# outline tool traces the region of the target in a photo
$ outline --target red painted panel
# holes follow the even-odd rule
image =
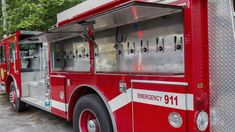
[[[67,119],[67,112],[62,111],[58,109],[52,107],[51,109],[52,113],[56,115],[65,119]]]
[[[49,78],[52,80],[50,80],[51,84],[51,99],[54,100],[59,101],[57,102],[65,103],[65,99],[61,99],[60,96],[60,92],[65,92],[65,78],[60,78],[53,77]]]
[[[137,132],[155,132],[159,131],[164,132],[186,132],[186,123],[187,121],[186,116],[186,112],[182,110],[178,110],[161,107],[143,104],[138,103],[134,103],[134,131]],[[179,128],[173,128],[170,124],[168,120],[168,117],[171,112],[176,112],[180,114],[182,116],[183,120],[183,125]]]
[[[178,94],[182,94],[182,95],[186,93],[186,88],[188,87],[180,86],[161,85],[157,84],[138,83],[134,83],[132,84],[133,88],[133,99],[134,101],[133,106],[134,124],[134,128],[135,132],[148,131],[158,131],[156,130],[165,131],[184,132],[188,131],[186,129],[186,120],[187,122],[186,110],[177,109],[173,108],[169,108],[164,106],[158,105],[162,102],[164,103],[163,104],[168,106],[171,107],[180,107],[180,105],[178,105],[186,102],[186,100],[181,100],[185,102],[180,102],[179,96],[173,96],[171,95]],[[183,120],[183,125],[179,128],[173,128],[170,124],[168,120],[168,116],[169,116],[171,112],[176,112],[180,114]],[[157,94],[152,92],[160,92],[158,93],[164,92],[169,93],[167,96],[167,100],[165,99],[165,95]],[[136,99],[142,101],[146,102],[144,103],[136,102]],[[154,104],[146,104],[152,102],[153,100]],[[149,98],[146,98],[148,94]],[[172,96],[172,100],[169,98]],[[146,92],[141,92],[144,90]],[[134,92],[134,91],[138,91],[139,92]]]
[[[187,78],[189,82],[189,86],[186,93],[190,93],[194,94],[194,102],[195,108],[193,112],[188,112],[187,115],[188,121],[187,123],[188,131],[193,132],[198,131],[197,127],[195,122],[197,114],[199,111],[204,110],[209,114],[209,108],[208,104],[207,106],[208,107],[203,109],[196,106],[197,102],[196,102],[198,99],[200,94],[205,93],[209,96],[209,74],[208,69],[209,71],[208,63],[209,65],[208,56],[208,10],[208,0],[187,0],[187,4],[184,11],[184,18],[185,40],[185,56],[186,78]],[[206,100],[205,103],[209,104],[209,100]],[[209,128],[205,131],[210,131]]]
[[[114,113],[115,118],[117,123],[117,131],[120,132],[131,132],[133,128],[132,123],[132,105],[130,102],[129,104],[123,107],[115,112]]]
[[[52,106],[52,110],[51,108],[52,113],[53,113],[57,115],[67,117],[67,115],[66,111],[57,111],[60,109],[57,107],[61,107],[59,108],[66,110],[66,101],[65,84],[65,78],[61,77],[52,77],[50,78],[51,88],[51,94]],[[59,103],[61,104],[59,106],[56,104],[54,103],[53,105],[53,101],[55,101]],[[61,93],[64,93],[64,98],[61,98]]]

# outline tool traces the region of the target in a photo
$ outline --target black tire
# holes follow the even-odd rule
[[[25,110],[25,103],[19,100],[21,99],[17,97],[16,100],[15,105],[12,104],[13,110],[16,112],[21,112]],[[10,94],[12,91],[16,91],[14,92],[17,93],[16,90],[16,88],[14,83],[13,81],[10,85]]]
[[[100,132],[113,132],[113,129],[110,116],[109,115],[108,111],[106,107],[101,98],[97,95],[93,94],[89,94],[82,97],[78,100],[75,106],[73,117],[73,128],[74,132],[80,132],[80,130],[79,119],[81,115],[84,110],[89,110],[93,112],[97,118],[99,123],[100,128]]]

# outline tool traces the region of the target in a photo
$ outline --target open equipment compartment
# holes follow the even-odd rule
[[[105,73],[109,72],[116,73],[159,74],[184,74],[184,40],[183,7],[166,5],[154,3],[138,2],[130,2],[114,9],[105,12],[93,17],[87,19],[85,22],[93,23],[95,43],[95,68],[97,73]]]
[[[71,24],[66,25],[49,31],[50,36],[47,41],[51,41],[51,53],[52,67],[52,71],[73,71],[82,72],[86,71],[89,72],[89,69],[85,69],[73,68],[74,67],[79,67],[81,68],[90,67],[89,62],[89,46],[88,42],[89,38],[88,30],[94,32],[95,45],[94,46],[95,53],[94,54],[96,59],[95,64],[96,72],[120,72],[143,73],[178,74],[184,74],[184,39],[183,35],[184,31],[183,26],[183,15],[182,11],[183,7],[166,5],[162,4],[141,2],[130,2],[116,8]],[[72,43],[76,43],[76,41],[83,47]],[[172,63],[166,64],[170,59]],[[121,36],[122,42],[119,41]],[[121,31],[124,35],[120,34]],[[55,53],[56,50],[60,51]],[[79,62],[76,65],[75,62]]]
[[[42,33],[23,40],[19,42],[20,66],[22,90],[22,96],[21,100],[27,103],[35,106],[47,111],[50,111],[50,107],[46,107],[44,102],[50,98],[49,80],[48,53],[48,44],[46,40],[46,36]]]

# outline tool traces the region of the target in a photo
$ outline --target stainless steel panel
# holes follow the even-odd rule
[[[67,39],[76,37],[81,35],[85,33],[82,31],[86,31],[83,29],[85,29],[83,25],[81,28],[81,25],[76,23],[76,24],[71,25],[59,28],[52,29],[47,32],[42,33],[26,39],[20,41],[19,44],[30,44],[47,43],[51,43],[64,40]]]
[[[125,3],[120,6],[114,8],[103,13],[100,13],[94,16],[92,16],[80,21],[92,22],[93,23],[94,21],[94,28],[96,31],[110,28],[128,24],[141,21],[163,16],[164,16],[177,13],[182,12],[183,7],[181,6],[173,6],[161,4],[158,4],[164,1],[162,1],[158,3],[154,3],[135,1],[131,1],[133,2]],[[84,26],[76,21],[72,23],[64,25],[64,26],[50,30],[50,32],[73,32],[80,33],[84,30],[85,26]],[[79,14],[78,12],[85,7],[79,8],[75,7],[71,9],[74,10],[72,11],[78,10],[75,14]],[[85,6],[91,6],[98,2],[94,1],[91,4]],[[71,16],[71,14],[70,14],[66,16]],[[78,5],[79,7],[82,5]],[[86,7],[89,8],[91,7]],[[49,39],[52,40],[54,39]]]
[[[59,31],[58,29],[57,33],[47,33],[45,34],[46,38],[46,42],[51,43],[52,43],[65,40],[68,39],[73,38],[82,34],[82,33],[79,33],[80,31],[79,32],[73,31],[71,31],[70,30],[75,29],[77,29],[75,28],[79,25],[73,25],[75,26],[70,27],[72,28],[66,29],[70,31],[66,31],[67,32]],[[59,29],[62,30],[63,30],[63,28]],[[81,31],[81,32],[85,31],[83,30]]]
[[[23,82],[27,82],[36,81],[40,78],[36,77],[40,74],[39,71],[37,72],[22,72],[21,75],[21,81]]]
[[[95,33],[96,43],[96,62],[95,66],[97,72],[134,72],[141,73],[146,72],[151,73],[184,74],[184,48],[183,25],[183,16],[180,12],[179,14],[170,15],[163,18],[157,18],[150,20],[110,29],[103,30]]]
[[[38,98],[28,97],[23,97],[25,98],[21,98],[21,102],[22,101],[26,103],[41,109],[51,113],[51,109],[46,107],[45,106],[45,102],[41,100],[36,99]]]
[[[211,131],[218,132],[234,132],[235,128],[234,123],[235,125],[235,46],[233,18],[232,13],[233,15],[231,0],[209,0],[209,46],[210,80],[210,111]]]
[[[93,18],[88,19],[88,21],[95,21],[94,28],[96,31],[115,27],[128,24],[145,20],[149,20],[155,18],[177,13],[182,12],[182,7],[178,6],[179,7],[174,6],[164,5],[155,3],[137,2],[132,2],[116,8],[98,15],[93,17]]]
[[[53,71],[76,71],[85,72],[90,71],[90,51],[88,42],[87,42],[80,37],[74,37],[76,38],[72,38],[61,41],[56,42],[51,45],[51,50],[52,56],[51,54],[52,60],[52,65]]]

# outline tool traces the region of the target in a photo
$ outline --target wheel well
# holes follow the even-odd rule
[[[70,98],[69,102],[68,115],[68,119],[70,122],[73,118],[74,106],[75,108],[76,103],[79,99],[80,98],[85,95],[92,94],[98,94],[97,92],[90,87],[86,86],[81,86],[83,87],[80,87],[75,90]]]
[[[8,76],[6,82],[6,86],[5,84],[6,88],[6,91],[9,95],[10,91],[10,86],[11,82],[15,81],[14,80],[12,76]]]

